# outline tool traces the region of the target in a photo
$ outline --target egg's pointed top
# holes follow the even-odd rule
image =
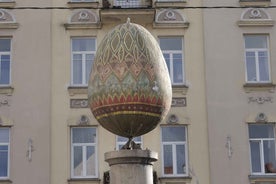
[[[126,25],[127,23],[127,28],[130,24],[130,18],[128,16],[127,20]]]

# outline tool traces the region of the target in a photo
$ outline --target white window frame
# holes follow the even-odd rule
[[[93,127],[71,127],[71,164],[71,178],[98,178],[98,141],[98,135],[97,128]],[[75,128],[91,128],[95,129],[96,135],[95,142],[93,143],[73,143],[73,129],[77,129]],[[88,146],[93,146],[95,149],[95,175],[88,175],[86,174],[87,170],[86,165],[86,150]],[[74,173],[74,147],[77,146],[81,146],[82,148],[82,154],[83,170],[82,168],[83,173],[82,176],[75,176]]]
[[[274,134],[274,138],[250,138],[249,136],[249,140],[250,162],[250,169],[252,174],[255,175],[276,175],[276,173],[266,173],[265,165],[264,154],[264,144],[263,146],[264,141],[274,141],[275,147],[275,155],[276,153],[276,137],[275,133],[276,129],[275,124],[271,123],[269,123],[269,125],[273,124]],[[251,142],[258,142],[259,144],[260,153],[261,167],[261,172],[253,172],[252,167],[252,163],[251,154],[252,156],[251,149]],[[249,125],[250,127],[250,124]]]
[[[180,126],[178,126],[178,127],[182,127],[186,128],[185,129],[185,140],[187,141],[177,141],[163,142],[162,139],[163,133],[162,128],[165,128],[170,126],[161,126],[161,139],[162,163],[162,176],[167,177],[177,177],[188,176],[188,169],[189,171],[188,165],[189,167],[188,159],[188,155],[187,136],[187,127],[186,125]],[[164,169],[164,146],[167,145],[172,145],[173,157],[173,174],[165,174]],[[176,146],[179,145],[184,145],[185,151],[185,160],[186,166],[185,164],[184,174],[177,174],[177,163],[176,156],[177,158],[176,150]],[[176,127],[177,129],[177,125],[173,127]]]
[[[12,60],[11,53],[12,47],[11,49],[12,45],[12,39],[10,38],[0,38],[0,40],[5,40],[3,39],[11,41],[10,42],[10,51],[0,51],[0,75],[1,73],[1,61],[2,63],[1,56],[4,55],[9,55],[10,59],[9,64],[9,80],[8,84],[1,84],[0,82],[0,86],[9,86],[11,83],[11,64]]]
[[[4,180],[8,179],[10,175],[10,128],[0,128],[1,129],[7,129],[8,131],[8,139],[9,141],[6,143],[1,143],[0,141],[0,146],[8,146],[8,151],[7,155],[8,153],[7,164],[7,176],[3,176],[1,177],[0,175],[0,180]]]
[[[173,86],[174,85],[184,85],[185,83],[185,68],[184,63],[185,65],[184,58],[184,40],[182,36],[161,36],[159,37],[159,41],[160,43],[160,39],[165,38],[177,38],[181,39],[182,46],[181,44],[182,50],[162,50],[163,55],[166,54],[170,55],[169,56],[169,63],[170,67],[168,68],[170,77]],[[174,77],[173,64],[174,66],[173,55],[176,54],[181,54],[182,58],[182,76],[183,82],[181,83],[174,82]]]
[[[84,86],[84,87],[88,86],[88,81],[86,81],[86,74],[87,76],[86,69],[86,59],[85,61],[86,55],[92,54],[95,58],[97,42],[96,37],[72,37],[71,40],[71,85],[74,86]],[[95,50],[91,51],[73,51],[73,40],[76,39],[94,39],[95,41]],[[82,82],[79,84],[74,84],[74,54],[78,54],[82,55]],[[92,66],[94,61],[94,59],[92,62]],[[88,74],[89,76],[89,73]],[[88,79],[89,81],[89,78]]]
[[[269,37],[268,35],[263,35],[255,34],[257,35],[249,34],[245,34],[244,37],[245,57],[244,55],[245,59],[246,77],[246,82],[249,83],[270,83],[271,81],[271,73],[270,60]],[[266,42],[267,48],[246,48],[245,43],[245,37],[248,36],[266,36]],[[260,78],[259,58],[259,52],[266,52],[267,54],[268,74],[268,78],[270,78],[266,81],[261,81]],[[255,54],[255,58],[256,76],[256,81],[248,79],[247,59],[246,55],[247,52],[254,52]]]
[[[128,141],[120,141],[117,139],[122,138],[123,138],[125,137],[117,136],[116,134],[116,150],[120,150],[120,147],[124,146],[127,142]],[[138,136],[138,137],[134,137],[133,140],[136,144],[140,144],[142,149],[142,145],[143,139],[142,141],[142,136]],[[140,138],[141,141],[137,141],[138,138]],[[127,139],[129,138],[125,138],[126,140]]]

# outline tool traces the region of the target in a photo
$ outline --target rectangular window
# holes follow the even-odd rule
[[[271,81],[270,78],[270,70],[269,55],[268,40],[268,36],[266,35],[246,35],[244,36],[245,42],[245,51],[246,71],[246,81],[249,83],[267,83]]]
[[[116,136],[116,150],[119,150],[127,143],[128,139],[128,138],[120,136]],[[133,140],[136,144],[140,144],[142,148],[142,137],[140,136],[137,137],[134,137]]]
[[[95,178],[98,176],[97,163],[97,135],[96,128],[87,127],[83,127],[81,128],[72,128],[71,131],[71,177],[74,178]]]
[[[186,126],[163,126],[165,127],[161,127],[162,131],[162,156],[163,168],[162,172],[164,176],[187,176],[188,174],[188,168],[187,158],[188,160],[187,151],[187,139]]]
[[[11,63],[11,39],[9,38],[1,38],[0,41],[0,86],[3,85],[10,85],[10,81]]]
[[[3,179],[7,179],[9,176],[9,168],[10,150],[10,129],[8,128],[0,128],[0,180]]]
[[[72,70],[71,81],[72,85],[77,86],[87,86],[88,84],[89,77],[92,66],[93,63],[96,50],[96,39],[94,38],[89,38],[79,37],[77,38],[72,38],[71,42],[72,44]]]
[[[133,8],[143,6],[142,1],[140,0],[115,0],[114,3],[115,6],[118,6],[122,8]]]
[[[275,145],[275,124],[249,124],[249,141],[250,145],[251,161],[251,170],[252,174],[276,174],[276,166]]]
[[[184,83],[184,70],[183,51],[183,38],[181,37],[160,37],[159,40],[161,49],[168,68],[171,80],[173,85],[183,85]]]

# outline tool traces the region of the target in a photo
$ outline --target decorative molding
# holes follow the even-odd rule
[[[16,21],[13,15],[9,12],[3,9],[0,9],[0,29],[17,29],[19,26],[18,22],[17,24]]]
[[[156,14],[154,24],[153,22],[153,27],[156,28],[185,28],[189,27],[189,22],[187,22],[186,18],[182,15],[180,11],[173,9],[164,9],[162,10],[156,10]]]
[[[10,105],[10,100],[8,99],[1,99],[0,97],[0,108],[6,106],[10,106],[11,104]]]
[[[276,92],[275,91],[275,87],[276,85],[272,83],[247,83],[243,85],[244,89],[246,93],[249,93],[257,91],[266,91],[272,93]]]
[[[273,103],[273,97],[248,97],[248,103],[254,103],[263,104],[267,102]]]
[[[167,121],[168,124],[174,124],[178,123],[179,119],[177,115],[173,114],[172,114],[168,116]]]
[[[186,97],[173,97],[172,100],[171,107],[183,107],[187,106]]]
[[[250,184],[276,184],[276,175],[249,175]]]
[[[91,8],[99,8],[99,3],[98,1],[86,2],[73,2],[71,1],[67,3],[68,6],[74,8],[82,7]]]
[[[12,95],[12,94],[14,90],[14,88],[10,86],[0,86],[0,94],[4,94],[9,96]]]
[[[88,108],[88,99],[70,99],[70,108]]]
[[[69,19],[68,23],[64,24],[65,28],[68,29],[97,29],[101,28],[101,23],[99,18],[98,13],[94,12],[95,11],[84,9],[80,9],[82,10],[77,10],[73,12],[73,13]]]
[[[10,127],[13,126],[13,121],[5,117],[0,115],[0,127],[4,127],[2,126],[6,127]]]
[[[271,19],[270,15],[262,8],[249,8],[245,10],[244,10],[241,16],[241,18],[237,23],[240,27],[249,26],[267,26],[269,27],[274,26],[275,22],[275,21]]]
[[[7,180],[3,179],[5,180],[0,180],[0,184],[12,184],[13,182],[12,181],[8,179]]]
[[[89,99],[70,99],[70,108],[87,108],[89,107],[88,100]],[[176,98],[172,98],[172,102],[171,107],[183,107],[187,106],[186,99],[186,97],[174,97]],[[0,106],[1,108],[1,103]]]
[[[182,95],[186,95],[188,90],[188,86],[186,85],[173,85],[172,88],[173,93],[181,94]]]
[[[263,123],[267,122],[267,117],[265,113],[258,113],[255,119],[256,123]]]
[[[16,3],[14,2],[16,1],[7,1],[9,0],[0,2],[0,8],[10,8],[14,7]]]
[[[79,94],[87,94],[88,87],[86,86],[69,86],[68,89],[69,95],[72,96]]]
[[[160,184],[190,184],[192,179],[193,178],[190,176],[186,176],[188,177],[160,177],[158,178],[160,182]],[[195,178],[197,177],[192,177],[194,178]]]
[[[155,6],[158,7],[165,7],[163,8],[168,7],[172,7],[176,8],[185,7],[187,3],[187,1],[186,0],[182,0],[176,1],[178,0],[173,1],[161,0],[157,1],[155,1]]]
[[[99,184],[101,183],[101,179],[97,178],[70,178],[72,179],[68,179],[68,184]]]
[[[248,7],[255,7],[253,6],[257,7],[261,7],[259,6],[265,7],[270,5],[271,4],[271,0],[241,0],[239,1],[241,6]]]

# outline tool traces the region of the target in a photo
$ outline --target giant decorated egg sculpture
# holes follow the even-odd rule
[[[96,119],[104,128],[117,135],[130,138],[142,135],[154,129],[166,115],[171,105],[172,91],[169,75],[163,55],[157,42],[151,34],[143,27],[137,24],[132,23],[128,22],[117,26],[107,33],[97,49],[93,65],[90,76],[88,87],[88,99],[91,111]]]

